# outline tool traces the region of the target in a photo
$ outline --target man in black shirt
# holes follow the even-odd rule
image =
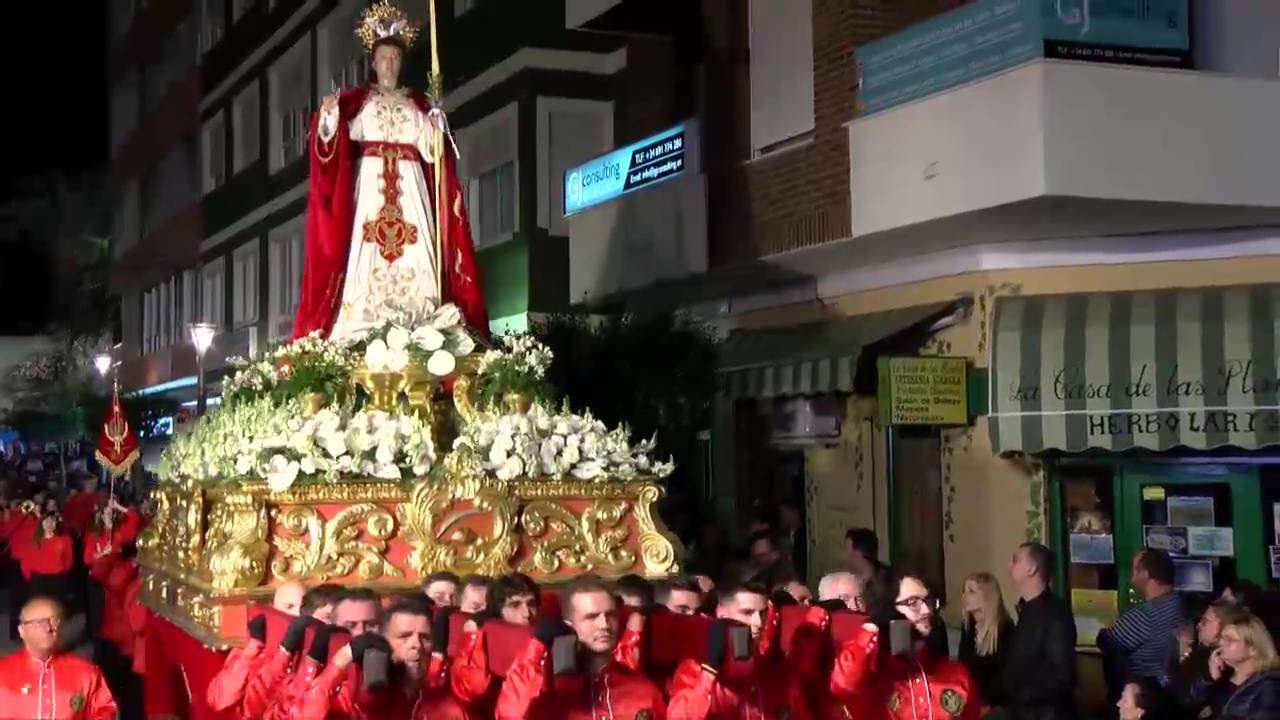
[[[1005,665],[1001,678],[1005,705],[997,710],[994,716],[1018,720],[1071,720],[1075,718],[1077,670],[1076,659],[1076,629],[1071,608],[1049,590],[1049,581],[1053,574],[1055,558],[1051,550],[1040,543],[1026,543],[1019,547],[1011,559],[1008,570],[1012,582],[1018,593],[1018,622],[1009,639],[1000,642]]]

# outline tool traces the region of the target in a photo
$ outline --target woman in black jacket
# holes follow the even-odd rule
[[[1280,717],[1280,660],[1273,640],[1264,623],[1249,613],[1244,619],[1224,625],[1218,647],[1209,660],[1210,677],[1217,682],[1224,677],[1226,668],[1230,668],[1231,672],[1224,692],[1219,697],[1213,716],[1214,720],[1273,720]]]
[[[1230,600],[1221,599],[1212,603],[1204,612],[1194,630],[1180,631],[1176,637],[1177,655],[1170,673],[1170,690],[1185,718],[1198,718],[1205,709],[1216,705],[1216,700],[1226,689],[1231,671],[1227,667],[1216,681],[1211,677],[1209,667],[1211,655],[1217,649],[1223,626],[1244,620],[1248,614],[1246,610]]]
[[[975,573],[966,578],[963,587],[963,625],[959,651],[959,657],[977,686],[982,702],[988,707],[1002,705],[1004,700],[1001,688],[1002,654],[1001,641],[1009,637],[1014,625],[1004,605],[1000,587],[996,579],[989,573]]]

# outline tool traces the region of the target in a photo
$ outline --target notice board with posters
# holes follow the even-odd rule
[[[878,359],[878,401],[882,422],[886,425],[926,426],[966,426],[970,422],[968,363],[967,358],[939,357],[886,357]]]

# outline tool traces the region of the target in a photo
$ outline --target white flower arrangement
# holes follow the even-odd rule
[[[309,416],[301,398],[278,404],[264,397],[220,408],[217,412],[205,416],[189,434],[175,437],[163,455],[159,474],[161,480],[186,479],[202,483],[264,477],[272,491],[286,491],[302,476],[333,482],[344,476],[360,476],[391,480],[426,476],[435,464],[436,454],[429,426],[416,416],[372,411],[349,412],[337,407],[325,408]]]
[[[506,394],[513,393],[522,396],[530,401],[546,401],[552,394],[544,378],[553,358],[552,351],[528,333],[497,338],[498,348],[486,351],[478,361],[476,389],[481,406],[491,408]]]
[[[477,346],[465,325],[461,311],[454,304],[445,304],[438,307],[425,298],[389,299],[369,310],[357,325],[337,341],[354,350],[362,350],[365,368],[375,372],[402,372],[412,364],[421,363],[431,375],[442,378],[454,372],[458,359],[471,354]]]
[[[345,381],[357,363],[357,356],[342,344],[324,338],[316,332],[266,352],[259,360],[253,361],[238,357],[231,358],[228,362],[236,371],[222,381],[222,396],[225,401],[254,398],[280,391],[284,396],[302,395],[312,392],[332,392]]]
[[[500,480],[545,477],[560,479],[567,477],[585,481],[627,480],[641,475],[664,478],[674,470],[673,462],[657,462],[651,457],[655,444],[653,439],[632,444],[626,427],[611,429],[590,415],[558,414],[535,402],[526,414],[483,414],[455,440],[454,451],[473,452],[482,466]]]

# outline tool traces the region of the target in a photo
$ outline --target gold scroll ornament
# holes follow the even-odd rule
[[[273,539],[277,553],[271,564],[271,571],[278,579],[323,582],[348,576],[354,571],[361,581],[375,581],[385,576],[402,577],[401,570],[386,560],[387,541],[394,535],[395,521],[390,512],[378,505],[366,502],[345,507],[327,521],[315,507],[303,505],[280,508],[276,519],[277,531]]]
[[[421,577],[443,570],[464,574],[478,574],[495,577],[511,572],[510,563],[519,546],[519,532],[515,525],[517,503],[505,484],[491,479],[478,464],[455,452],[446,458],[443,477],[439,482],[418,482],[408,501],[400,506],[399,513],[403,536],[411,549],[406,564]],[[487,524],[488,532],[476,529]]]

